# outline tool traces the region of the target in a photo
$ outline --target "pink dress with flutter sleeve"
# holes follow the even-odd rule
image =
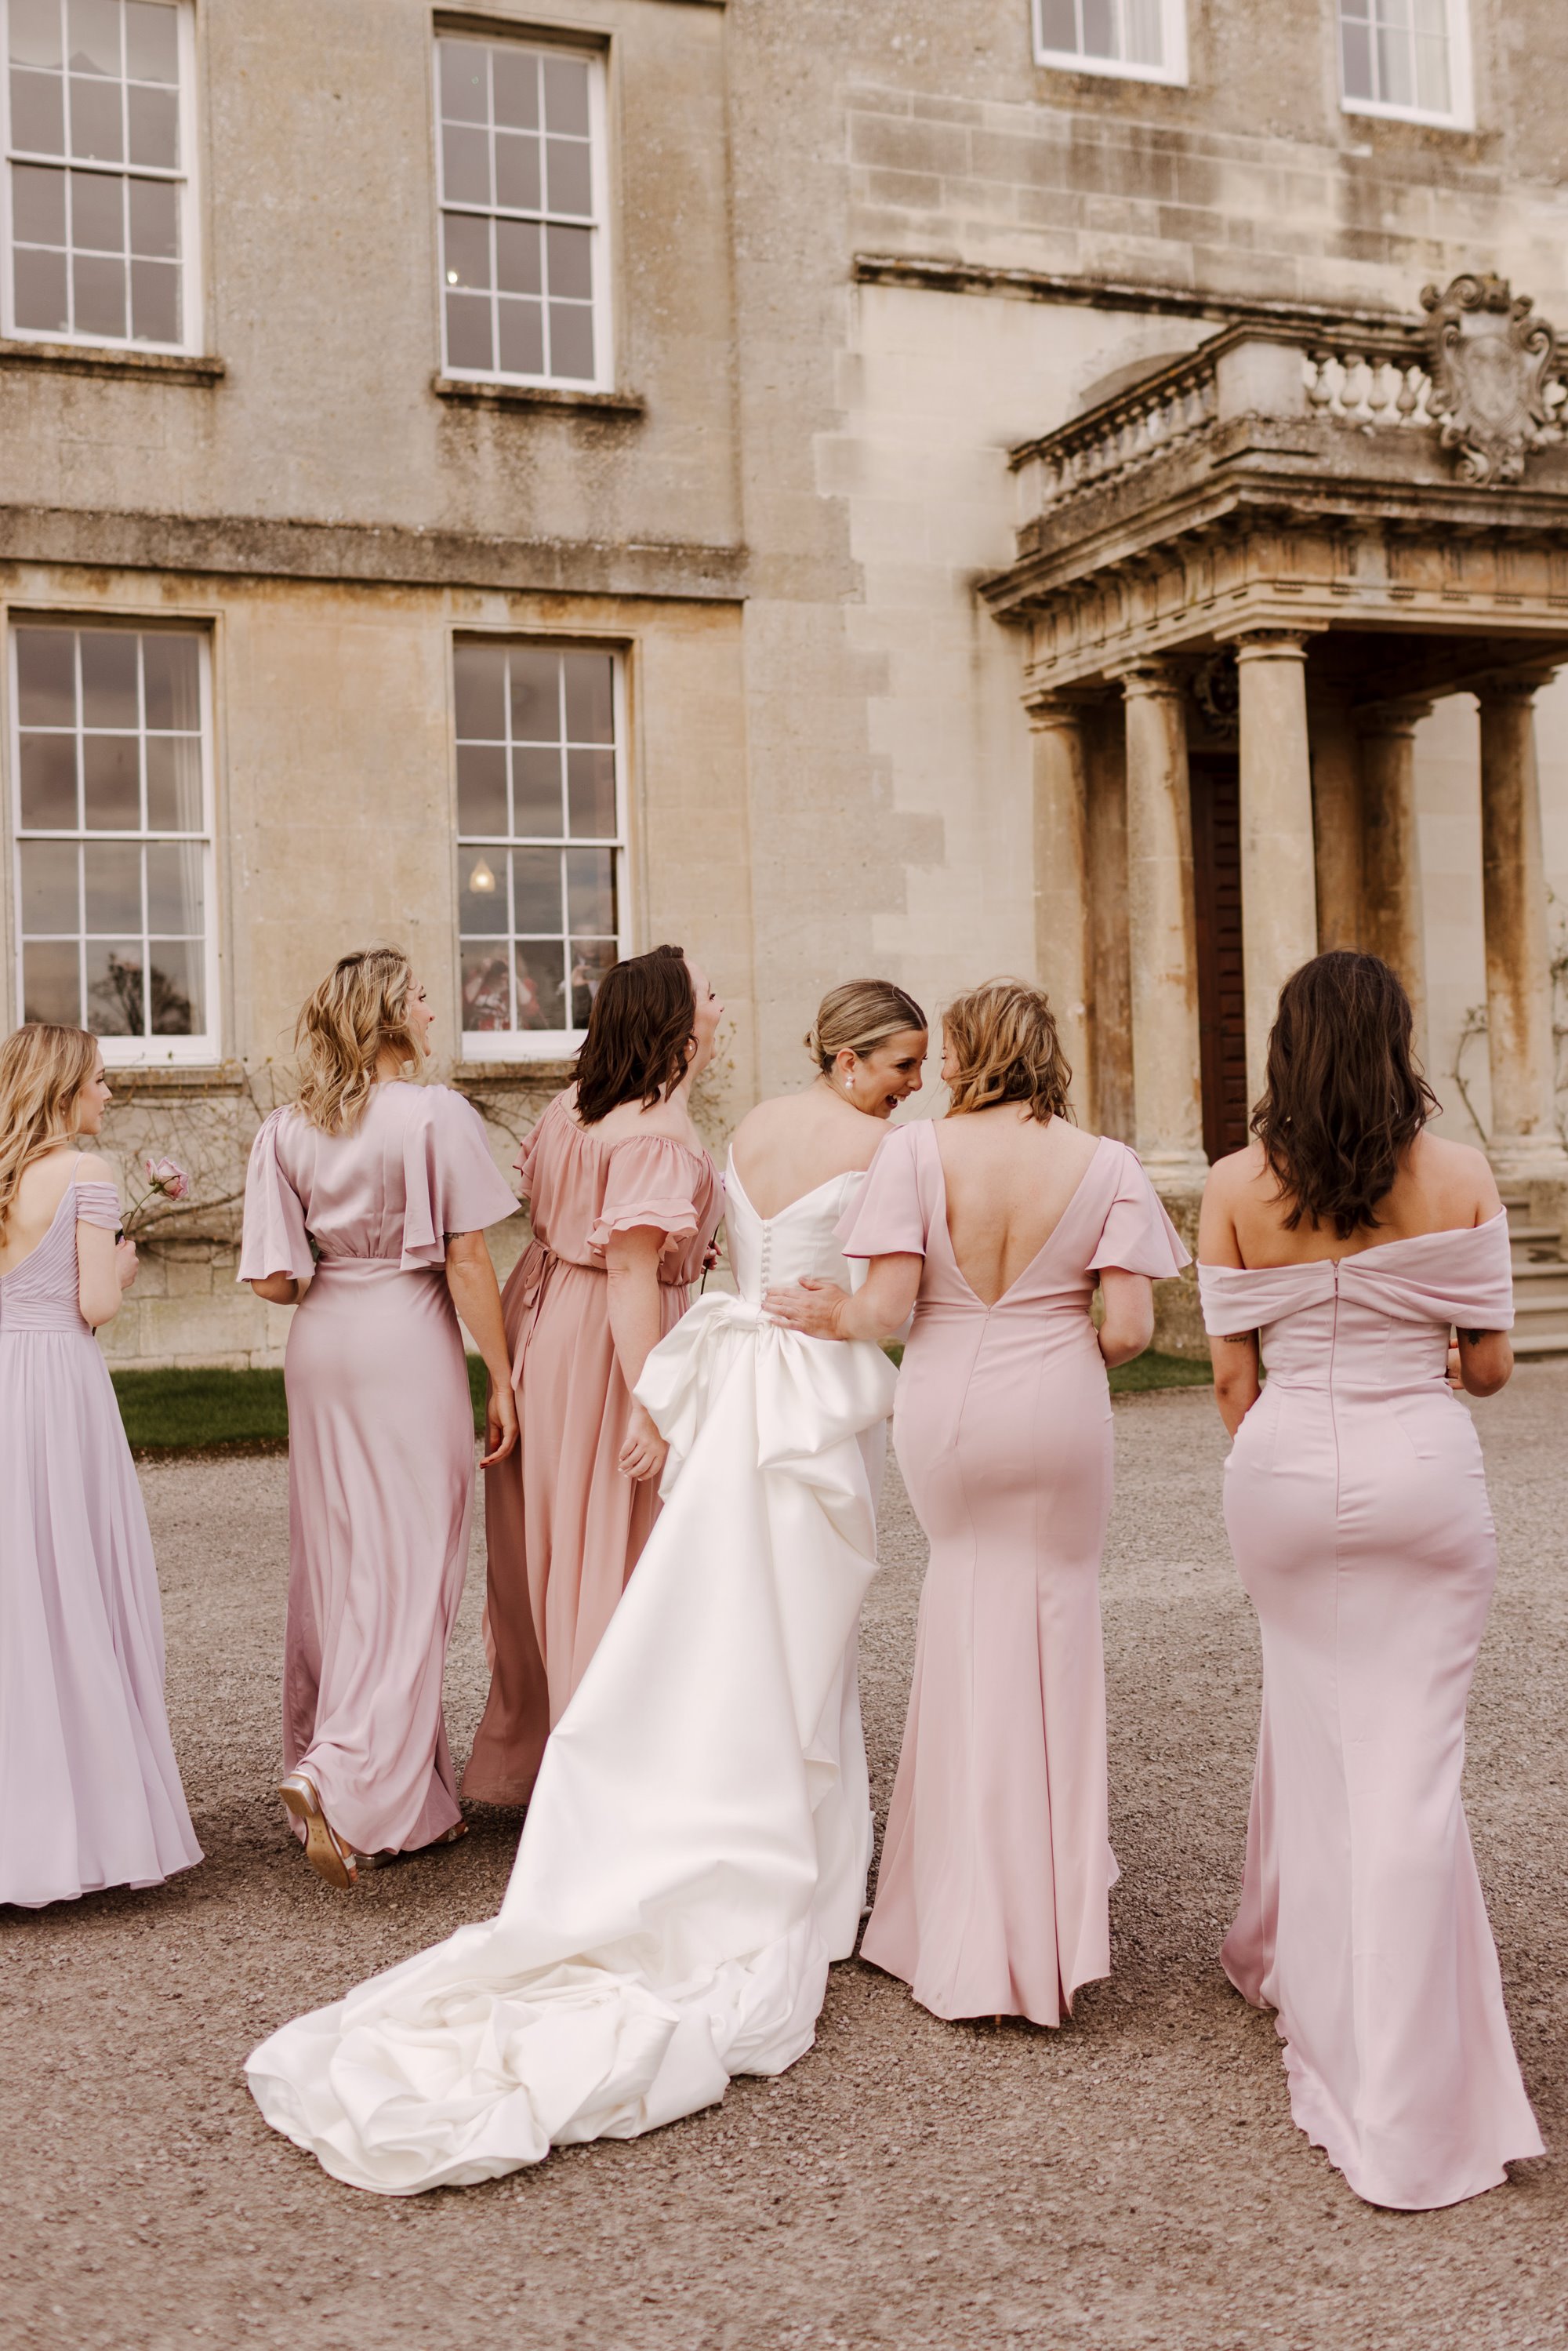
[[[461,1819],[441,1699],[445,1651],[464,1585],[474,1484],[474,1426],[461,1331],[444,1273],[446,1236],[486,1228],[516,1212],[517,1202],[491,1156],[479,1114],[450,1089],[393,1081],[375,1086],[361,1120],[347,1134],[326,1134],[291,1108],[273,1113],[257,1133],[248,1166],[240,1280],[286,1273],[309,1283],[290,1324],[285,1374],[289,1416],[290,1565],[284,1672],[284,1769],[309,1776],[336,1832],[362,1855],[416,1849],[438,1840]]]
[[[486,1471],[487,1612],[494,1653],[490,1694],[462,1785],[465,1796],[510,1805],[528,1802],[548,1736],[581,1678],[641,1553],[658,1511],[657,1480],[632,1481],[618,1467],[632,1407],[610,1333],[606,1249],[612,1233],[653,1228],[663,1235],[659,1265],[662,1333],[680,1320],[723,1212],[723,1182],[708,1154],[666,1135],[582,1126],[564,1094],[550,1104],[525,1143],[517,1165],[535,1234],[502,1297],[518,1402],[520,1437],[516,1455]]]
[[[1097,1270],[1113,1267],[1158,1279],[1177,1273],[1188,1258],[1133,1152],[1102,1137],[1077,1189],[1043,1248],[1006,1292],[987,1307],[960,1271],[949,1238],[943,1168],[935,1128],[922,1121],[894,1131],[880,1148],[858,1203],[839,1231],[846,1257],[918,1253],[925,1261],[897,1388],[893,1438],[912,1501],[930,1544],[908,1718],[862,1957],[910,1983],[917,2001],[945,2019],[1009,2012],[1054,2026],[1082,1983],[1109,1971],[1108,1893],[1116,1870],[1109,1846],[1104,1688],[1098,1580],[1112,1493],[1112,1419],[1106,1376],[1090,1313]]]

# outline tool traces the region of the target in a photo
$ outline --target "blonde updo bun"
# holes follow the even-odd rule
[[[831,1075],[837,1054],[846,1050],[862,1057],[892,1035],[908,1031],[926,1032],[929,1025],[921,1006],[905,991],[889,981],[859,978],[831,989],[821,1003],[815,1025],[803,1040],[823,1076]]]

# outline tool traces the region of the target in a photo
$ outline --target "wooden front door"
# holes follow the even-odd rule
[[[1236,752],[1193,752],[1189,762],[1193,834],[1204,1146],[1210,1161],[1246,1144],[1249,1107],[1247,1083],[1239,824],[1239,767]]]

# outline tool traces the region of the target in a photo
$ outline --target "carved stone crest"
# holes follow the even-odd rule
[[[1421,292],[1422,308],[1430,314],[1431,377],[1428,410],[1440,423],[1441,446],[1459,451],[1457,478],[1478,486],[1512,482],[1521,477],[1528,453],[1563,439],[1559,413],[1565,392],[1554,375],[1555,336],[1550,324],[1533,316],[1531,297],[1512,295],[1509,281],[1490,274],[1460,274],[1443,290],[1431,284]]]

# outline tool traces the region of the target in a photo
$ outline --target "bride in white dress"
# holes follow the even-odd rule
[[[706,1295],[650,1355],[637,1391],[668,1443],[660,1519],[587,1674],[549,1742],[501,1911],[275,2032],[246,2062],[250,2085],[266,2119],[347,2183],[392,2195],[476,2182],[541,2159],[551,2146],[634,2136],[717,2101],[734,2074],[779,2074],[812,2044],[830,1963],[853,1951],[873,1845],[854,1657],[860,1606],[875,1567],[875,1501],[894,1372],[879,1347],[811,1340],[761,1319],[766,1290],[805,1276],[847,1280],[835,1237],[896,1102],[918,1089],[927,1038],[920,1007],[886,983],[858,982],[825,998],[812,1040],[821,1076],[807,1093],[761,1104],[741,1124],[731,1150],[726,1224],[737,1294]]]

